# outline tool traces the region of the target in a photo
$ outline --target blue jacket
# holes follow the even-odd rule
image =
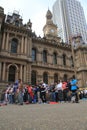
[[[77,80],[76,79],[72,79],[71,83],[70,81],[71,85],[71,90],[77,90],[77,88],[78,88],[76,84],[77,82]]]

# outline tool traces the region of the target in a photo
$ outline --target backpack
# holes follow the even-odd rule
[[[77,90],[77,86],[76,85],[72,85],[71,88],[71,90]]]

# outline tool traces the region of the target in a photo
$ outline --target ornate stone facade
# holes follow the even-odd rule
[[[66,80],[75,75],[78,80],[79,86],[81,87],[85,85],[87,80],[87,45],[83,44],[80,36],[76,37],[74,37],[70,43],[70,44],[63,43],[59,37],[57,35],[57,26],[53,24],[52,17],[50,10],[47,11],[46,18],[46,24],[43,28],[44,36],[43,38],[39,37],[36,36],[32,31],[32,24],[30,20],[29,21],[26,25],[23,25],[22,19],[19,14],[15,12],[11,15],[7,15],[7,18],[4,13],[4,9],[0,6],[0,86],[2,87],[10,82],[14,82],[15,80],[20,78],[22,79],[24,83],[30,82],[34,84],[38,81],[44,80],[43,81],[49,84],[59,80],[59,79]]]

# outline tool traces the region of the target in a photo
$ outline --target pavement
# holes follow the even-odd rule
[[[67,103],[49,104],[37,104],[19,105],[14,105],[1,106],[0,109],[0,130],[87,130],[87,101],[80,101],[80,103]]]

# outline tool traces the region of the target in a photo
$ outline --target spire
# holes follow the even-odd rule
[[[51,11],[48,9],[46,15],[46,24],[53,24],[52,15]]]
[[[27,28],[31,30],[32,26],[31,20],[29,18],[29,21],[27,23]]]
[[[48,19],[52,19],[52,14],[50,10],[49,11],[49,7],[46,15],[47,20]]]

